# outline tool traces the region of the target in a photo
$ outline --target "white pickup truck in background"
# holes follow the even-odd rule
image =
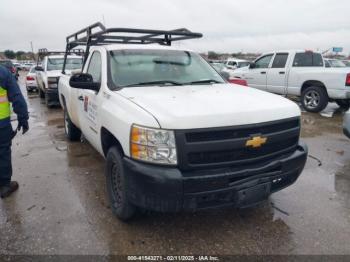
[[[350,68],[326,68],[321,54],[317,52],[297,50],[289,51],[275,51],[264,54],[258,58],[248,67],[235,70],[231,75],[235,77],[245,79],[250,87],[252,87],[269,92],[282,95],[301,96],[301,102],[306,111],[313,112],[320,112],[327,106],[328,102],[333,101],[343,108],[348,109],[350,105]]]
[[[62,68],[64,60],[64,55],[48,55],[48,54],[44,56],[40,66],[35,66],[36,73],[36,77],[37,85],[39,92],[40,98],[45,98],[45,102],[48,107],[59,105],[58,90],[58,82],[61,75]],[[67,69],[66,71],[68,75],[71,70],[81,69],[83,60],[81,56],[75,55],[71,55],[67,57],[66,67]],[[41,53],[39,49],[39,57]]]
[[[82,71],[71,76],[63,75],[59,82],[59,96],[64,112],[66,137],[71,140],[79,140],[81,133],[106,160],[106,180],[112,210],[121,219],[126,220],[132,217],[138,208],[169,212],[185,210],[191,211],[224,206],[247,207],[264,200],[271,194],[294,183],[302,172],[307,156],[307,146],[299,141],[300,127],[300,110],[296,104],[282,97],[257,90],[227,83],[200,55],[189,50],[168,46],[173,41],[201,37],[201,34],[182,29],[168,31],[114,28],[106,29],[98,22],[85,30],[89,33],[98,26],[100,32],[79,38],[84,30],[67,37],[67,46],[73,48],[85,41],[89,52]],[[133,33],[143,34],[136,37],[129,35]]]

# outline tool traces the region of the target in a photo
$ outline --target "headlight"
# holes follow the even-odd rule
[[[48,88],[50,88],[54,89],[58,87],[58,78],[54,77],[49,77],[48,80]]]
[[[131,131],[130,142],[130,154],[132,158],[139,160],[155,163],[163,164],[176,165],[177,163],[177,159],[175,139],[174,132],[169,130],[156,129],[150,128],[141,127],[133,124]]]

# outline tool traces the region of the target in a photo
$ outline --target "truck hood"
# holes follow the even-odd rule
[[[59,70],[54,70],[50,71],[47,71],[46,73],[47,77],[57,77],[61,76],[62,73],[61,72],[63,71]]]
[[[60,77],[62,74],[62,70],[50,70],[52,71],[47,71],[46,73],[47,77]],[[66,69],[65,71],[67,75],[70,75],[72,71],[73,70],[68,70]]]
[[[250,88],[232,84],[216,84],[212,85],[167,86],[131,87],[116,91],[126,98],[135,103],[154,116],[162,128],[171,129],[183,129],[217,127],[243,125],[277,120],[294,117],[300,115],[300,109],[296,104],[282,97],[262,91]]]

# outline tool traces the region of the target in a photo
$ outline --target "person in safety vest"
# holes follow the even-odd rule
[[[11,142],[16,133],[22,129],[23,134],[27,132],[29,128],[28,121],[28,112],[27,105],[18,85],[14,77],[8,69],[0,65],[0,197],[3,198],[8,197],[12,193],[18,189],[18,183],[14,181],[11,181],[12,172],[11,153]],[[11,103],[14,112],[17,114],[18,125],[16,131],[12,130],[11,119]]]

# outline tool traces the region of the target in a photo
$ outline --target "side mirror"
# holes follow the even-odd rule
[[[91,74],[83,73],[78,73],[76,74],[75,74],[70,77],[69,85],[73,88],[81,89],[85,89],[89,90],[98,91],[100,88],[101,83],[92,81],[94,80]]]
[[[230,74],[228,72],[222,71],[220,73],[223,78],[227,81],[229,81],[230,77]]]
[[[35,69],[35,71],[44,71],[43,67],[39,66],[37,66],[33,69]]]
[[[249,67],[251,69],[257,68],[256,67],[256,66],[255,62],[250,62]]]

